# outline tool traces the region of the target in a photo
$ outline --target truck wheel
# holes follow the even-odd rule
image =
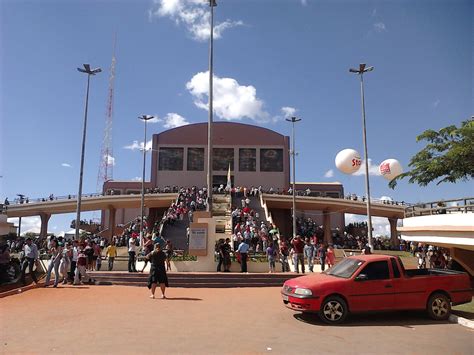
[[[338,324],[344,321],[348,314],[348,308],[346,302],[341,298],[337,296],[331,296],[326,298],[322,304],[319,311],[319,316],[324,323],[333,324]]]
[[[451,303],[449,298],[445,294],[441,293],[436,293],[431,295],[428,301],[427,307],[427,311],[430,317],[435,320],[444,320],[448,319],[451,312]]]

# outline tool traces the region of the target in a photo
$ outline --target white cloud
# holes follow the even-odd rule
[[[61,166],[64,167],[71,168],[72,166],[70,164],[66,163],[62,163]]]
[[[386,31],[386,27],[384,23],[382,22],[376,22],[378,23],[374,23],[373,28],[374,26],[375,31],[379,33],[384,32]]]
[[[142,181],[142,177],[135,177],[130,180],[132,181],[136,181],[141,182]]]
[[[153,115],[153,118],[147,121],[147,123],[157,123],[162,121],[159,117],[158,115]]]
[[[41,221],[40,217],[36,216],[34,217],[22,217],[21,224],[21,229],[20,233],[22,234],[30,230],[33,230],[39,232],[39,231],[41,227]],[[6,220],[10,223],[14,223],[14,224],[17,228],[19,223],[19,218],[15,217],[16,218],[9,218]]]
[[[240,85],[234,78],[221,78],[215,75],[213,81],[214,94],[213,105],[215,114],[219,117],[225,120],[240,120],[244,118],[248,118],[260,122],[269,120],[269,115],[264,109],[264,102],[256,97],[256,88],[250,85],[246,86]],[[186,85],[186,87],[194,98],[194,102],[197,107],[208,110],[209,84],[209,72],[198,72]]]
[[[206,41],[210,36],[210,19],[209,2],[201,0],[153,0],[152,8],[148,11],[150,20],[156,17],[167,17],[174,21],[177,25],[183,25],[190,34],[192,38],[198,41]],[[243,25],[243,21],[235,21],[227,19],[223,22],[215,22],[214,27],[214,38],[217,39],[221,38],[224,31],[230,28]]]
[[[377,15],[377,11],[375,7],[372,12],[372,17],[375,17]]]
[[[135,150],[143,150],[143,142],[141,142],[139,143],[138,141],[134,140],[132,144],[124,146],[124,149]],[[150,150],[152,147],[152,140],[148,140],[146,144],[146,150]]]
[[[433,105],[432,103],[433,108],[437,108],[439,105],[441,101],[438,99],[437,100],[433,102]]]
[[[190,124],[189,123],[185,118],[176,113],[168,113],[163,120],[164,122],[163,124],[164,128],[174,128],[186,125]]]
[[[331,169],[327,171],[326,172],[324,175],[325,178],[332,178],[334,175],[334,171],[335,170]]]
[[[289,118],[295,115],[297,110],[298,109],[291,107],[289,107],[285,106],[287,107],[282,107],[281,110],[285,118]]]
[[[301,5],[303,6],[307,6],[307,0],[301,0]]]
[[[379,168],[378,165],[373,165],[372,163],[372,159],[369,158],[368,162],[369,168],[369,175],[378,176],[380,176]],[[365,160],[363,160],[359,169],[351,175],[358,176],[365,175]]]

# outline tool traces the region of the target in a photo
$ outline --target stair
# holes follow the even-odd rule
[[[168,277],[169,283],[171,287],[189,288],[222,288],[245,287],[281,287],[286,280],[299,276],[299,275],[291,273],[257,274],[227,273],[183,273],[169,272]],[[139,273],[117,272],[89,272],[92,278],[96,280],[96,285],[118,285],[146,287],[148,279],[148,273]]]
[[[170,240],[172,244],[174,249],[184,250],[188,250],[187,241],[187,228],[189,225],[189,219],[187,213],[184,216],[183,220],[177,220],[172,224],[166,224],[162,231],[162,235],[165,240]]]

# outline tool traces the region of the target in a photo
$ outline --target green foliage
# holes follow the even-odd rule
[[[393,189],[397,185],[397,181],[409,177],[409,183],[416,183],[421,186],[425,186],[438,179],[437,184],[448,182],[454,183],[458,181],[466,181],[474,177],[474,120],[462,121],[460,128],[453,125],[443,128],[438,131],[432,130],[427,130],[417,137],[417,142],[422,141],[428,141],[427,146],[410,159],[409,166],[412,169],[398,176],[389,183],[389,187]]]

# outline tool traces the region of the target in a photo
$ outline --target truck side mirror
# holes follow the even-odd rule
[[[365,274],[359,274],[355,279],[355,281],[366,281],[368,280],[368,276]]]

